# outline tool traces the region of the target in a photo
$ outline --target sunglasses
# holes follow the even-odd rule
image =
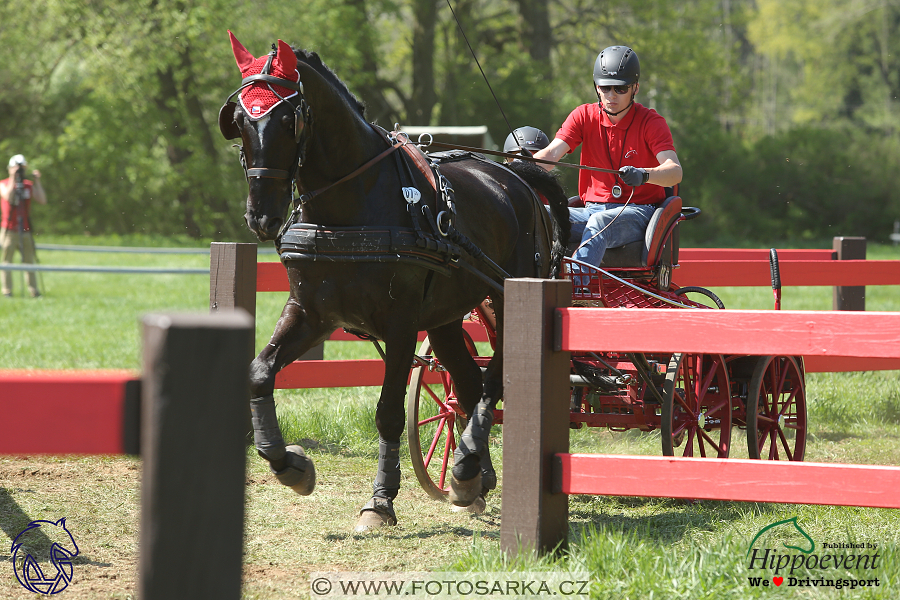
[[[599,89],[602,93],[607,94],[614,90],[616,94],[621,95],[627,94],[631,86],[629,85],[627,86],[599,86]]]

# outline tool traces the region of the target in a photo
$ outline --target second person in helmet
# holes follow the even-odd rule
[[[528,126],[518,128],[508,135],[505,142],[503,151],[506,153],[522,154],[526,152],[530,157],[536,152],[545,148],[549,145],[550,141],[546,134],[538,128]]]
[[[657,205],[665,199],[664,188],[679,184],[682,178],[682,170],[668,125],[662,116],[636,102],[635,98],[639,91],[640,65],[636,52],[627,46],[611,46],[601,52],[594,63],[593,82],[600,103],[582,105],[573,110],[548,146],[535,154],[535,158],[557,161],[581,145],[581,165],[617,170],[619,175],[583,170],[579,173],[579,195],[584,203],[584,208],[570,208],[573,238],[580,236],[583,244],[573,257],[593,265],[599,265],[607,248],[620,246],[643,238],[650,219]]]

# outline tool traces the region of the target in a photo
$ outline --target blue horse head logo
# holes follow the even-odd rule
[[[65,589],[72,580],[73,574],[72,559],[80,553],[74,539],[66,527],[65,517],[55,522],[42,520],[32,521],[14,540],[11,549],[16,576],[21,585],[30,591],[44,595],[57,593]],[[50,547],[46,548],[46,539],[52,540]],[[48,565],[55,569],[49,569]]]

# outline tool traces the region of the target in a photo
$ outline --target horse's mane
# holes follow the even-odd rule
[[[336,88],[341,95],[345,98],[351,107],[355,108],[361,117],[364,117],[365,111],[365,104],[361,101],[350,91],[346,85],[328,66],[324,64],[316,52],[291,47],[298,59],[312,68]]]

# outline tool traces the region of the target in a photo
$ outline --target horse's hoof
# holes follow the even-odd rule
[[[482,475],[480,470],[475,477],[469,480],[461,481],[451,474],[449,498],[451,503],[456,506],[467,507],[473,503],[478,498],[482,491]]]
[[[373,497],[360,511],[360,514],[354,532],[361,533],[386,526],[394,526],[398,524],[391,500],[387,499]]]
[[[486,501],[483,495],[479,495],[472,503],[467,506],[459,506],[451,503],[451,512],[459,513],[462,512],[467,512],[477,516],[483,514],[486,508]]]
[[[299,495],[310,495],[315,488],[316,478],[314,463],[305,453],[302,447],[298,445],[290,445],[285,448],[286,453],[285,457],[286,465],[281,471],[272,471],[280,483],[289,487]]]

